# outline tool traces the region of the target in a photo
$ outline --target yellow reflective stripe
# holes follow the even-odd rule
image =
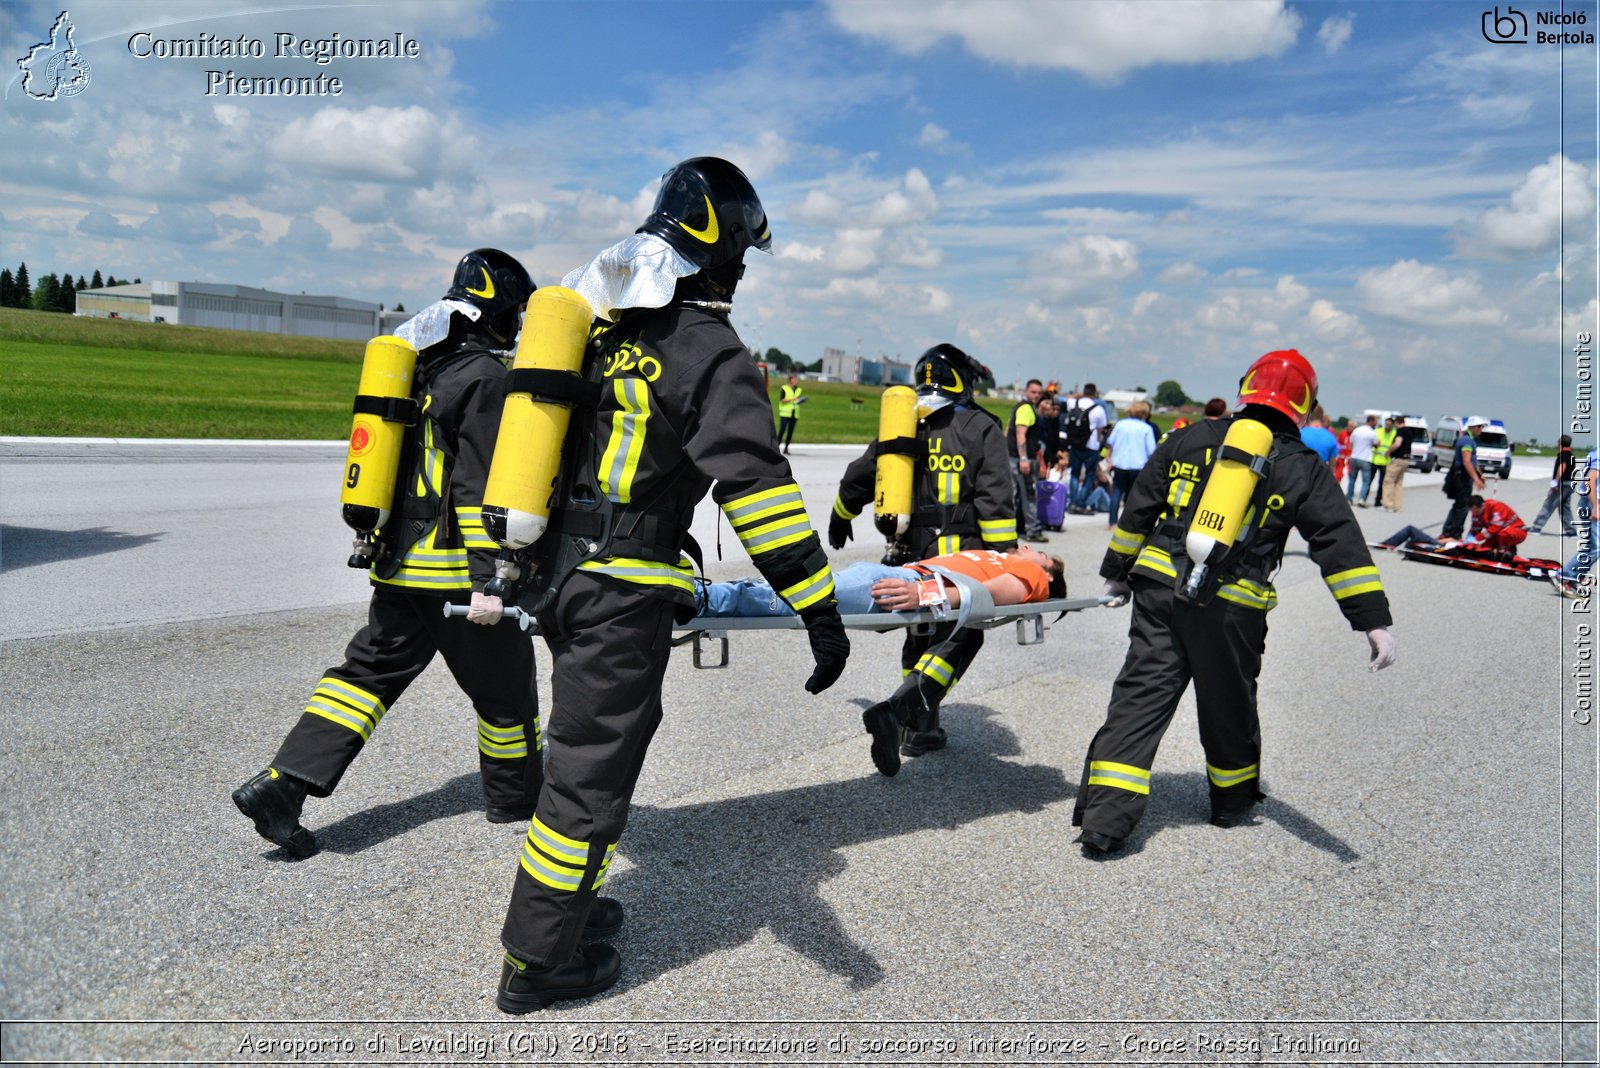
[[[725,503],[721,507],[729,522],[736,530],[743,525],[747,525],[758,519],[786,511],[805,508],[800,489],[795,483],[791,483],[750,494]]]
[[[936,555],[950,555],[960,551],[960,536],[946,535],[938,538],[936,544]],[[1014,541],[1014,531],[1011,537]]]
[[[1264,586],[1245,579],[1237,579],[1222,586],[1218,591],[1217,596],[1223,599],[1249,607],[1269,610],[1277,604],[1277,593],[1270,585]]]
[[[1091,786],[1103,786],[1117,788],[1144,795],[1149,795],[1150,770],[1111,761],[1091,761],[1088,782]]]
[[[325,675],[320,681],[306,707],[304,712],[318,716],[357,733],[364,741],[368,740],[386,711],[384,704],[373,694],[345,680]]]
[[[557,890],[576,891],[581,888],[583,873],[589,858],[590,846],[552,830],[535,815],[530,823],[521,858],[521,866],[534,879]],[[607,846],[594,886],[602,885],[616,847],[614,842]]]
[[[498,548],[497,543],[488,537],[482,519],[481,509],[476,507],[457,507],[455,510],[457,526],[462,538],[465,549],[486,549],[493,550]]]
[[[850,511],[844,504],[841,497],[836,497],[833,507],[833,512],[836,516],[848,520],[852,520],[858,516],[859,512]]]
[[[613,381],[613,392],[619,407],[613,414],[610,435],[599,466],[599,481],[602,489],[612,501],[629,504],[651,412],[648,386],[643,379],[620,378]]]
[[[1337,600],[1372,592],[1382,592],[1383,586],[1376,566],[1366,566],[1340,572],[1327,576],[1324,581]]]
[[[1175,511],[1182,511],[1187,505],[1192,495],[1195,483],[1185,479],[1176,479],[1170,484],[1167,499],[1170,507]]]
[[[683,565],[672,565],[654,561],[627,558],[613,557],[598,561],[591,561],[580,564],[579,569],[643,585],[665,585],[693,593],[693,569]]]
[[[836,589],[830,567],[824,567],[801,582],[780,591],[780,596],[797,614],[833,594]]]
[[[1253,764],[1247,767],[1238,769],[1221,769],[1207,763],[1206,768],[1211,783],[1219,787],[1230,787],[1251,779],[1258,777],[1259,764]]]
[[[960,497],[960,475],[955,472],[943,472],[938,476],[936,496],[939,503],[950,504],[959,503]]]
[[[746,551],[753,557],[802,540],[813,534],[809,519],[803,514],[789,516],[774,522],[750,529],[736,531]]]
[[[1165,576],[1173,578],[1177,578],[1177,573],[1171,561],[1171,557],[1169,553],[1154,546],[1146,545],[1140,551],[1136,559],[1134,566],[1138,567],[1142,566]]]
[[[979,519],[980,531],[987,533],[992,531],[1001,533],[1015,530],[1015,518],[998,518],[994,519]]]
[[[505,728],[490,724],[479,715],[478,720],[478,747],[481,753],[492,758],[507,759],[526,757],[529,751],[525,730],[520,726]]]
[[[1017,540],[1015,525],[1013,521],[1006,521],[1005,529],[997,530],[981,529],[981,539],[986,544],[999,544]],[[947,551],[940,549],[940,555],[948,555]],[[948,550],[953,552],[958,550]]]
[[[1111,550],[1121,555],[1132,555],[1138,552],[1145,540],[1144,535],[1136,534],[1119,527],[1113,530],[1109,546]]]
[[[939,683],[947,688],[953,684],[954,676],[953,666],[946,661],[930,653],[925,655],[917,662],[915,670]]]

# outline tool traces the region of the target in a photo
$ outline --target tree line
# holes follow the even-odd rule
[[[14,273],[10,268],[0,269],[0,307],[20,308],[71,313],[75,312],[75,294],[79,291],[128,284],[129,280],[107,274],[103,278],[100,269],[95,269],[89,279],[80,273],[75,280],[70,272],[46,275],[35,284],[31,281],[27,265],[23,261]],[[136,278],[131,281],[138,284],[142,279]]]

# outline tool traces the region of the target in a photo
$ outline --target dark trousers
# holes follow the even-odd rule
[[[1030,462],[1030,471],[1026,474],[1022,473],[1019,460],[1012,458],[1010,465],[1018,534],[1019,539],[1038,537],[1041,532],[1041,528],[1037,512],[1034,465]]]
[[[575,954],[589,913],[627,819],[630,802],[651,740],[662,718],[661,687],[670,654],[673,603],[577,571],[567,579],[553,608],[538,620],[553,657],[551,712],[547,729],[545,782],[522,852],[502,933],[502,942],[513,954],[537,967],[561,964]]]
[[[798,420],[797,416],[787,416],[779,418],[778,431],[778,437],[783,449],[787,452],[791,444]]]
[[[1126,838],[1143,814],[1148,801],[1150,774],[1157,748],[1190,681],[1194,682],[1201,744],[1205,752],[1212,815],[1236,814],[1259,799],[1260,737],[1255,696],[1267,629],[1266,612],[1217,599],[1200,608],[1178,599],[1168,586],[1134,576],[1129,651],[1114,685],[1106,721],[1090,744],[1071,822],[1114,839]]]
[[[984,633],[981,629],[955,628],[953,624],[945,624],[924,635],[908,632],[902,648],[902,682],[890,699],[901,723],[916,731],[929,731],[939,726],[939,709],[943,699],[969,668],[984,643]]]
[[[313,796],[329,796],[383,717],[439,652],[477,711],[481,777],[489,804],[525,808],[538,793],[542,780],[533,640],[510,622],[488,627],[441,615],[445,597],[374,586],[367,623],[348,644],[344,663],[325,672],[306,708],[271,763],[307,783]],[[454,603],[468,603],[466,591],[448,597]]]
[[[1112,485],[1108,521],[1111,526],[1116,525],[1120,512],[1121,502],[1125,500],[1142,469],[1125,469],[1115,468],[1112,472]]]
[[[1472,492],[1470,482],[1463,474],[1462,480],[1468,482],[1468,488],[1452,499],[1452,504],[1440,533],[1441,538],[1461,538],[1470,512],[1469,500]]]

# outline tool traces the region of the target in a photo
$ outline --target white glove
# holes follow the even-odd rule
[[[1125,582],[1114,579],[1106,579],[1103,590],[1103,595],[1112,598],[1104,607],[1113,608],[1121,607],[1127,604],[1131,596],[1131,587]]]
[[[501,620],[503,613],[503,603],[502,598],[475,591],[472,594],[470,607],[467,616],[468,621],[482,625],[495,625]]]
[[[1366,631],[1366,635],[1371,651],[1368,671],[1378,671],[1395,663],[1396,653],[1396,641],[1386,628],[1380,627]]]

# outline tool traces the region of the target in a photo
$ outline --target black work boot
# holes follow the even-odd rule
[[[488,822],[496,824],[503,824],[530,821],[535,811],[535,806],[529,803],[526,807],[520,806],[504,806],[488,803],[485,809],[485,817]]]
[[[307,791],[303,782],[271,766],[252,778],[231,794],[232,799],[241,812],[253,821],[257,834],[281,847],[297,858],[309,857],[317,851],[317,843],[313,834],[298,822]]]
[[[583,938],[588,941],[602,941],[613,936],[621,930],[625,919],[625,912],[621,903],[612,898],[601,896],[595,899],[587,918]]]
[[[1083,848],[1085,855],[1107,854],[1115,852],[1121,849],[1124,843],[1124,839],[1112,837],[1098,832],[1083,830],[1080,835],[1079,842]]]
[[[946,733],[942,728],[935,726],[925,730],[918,730],[911,733],[900,747],[903,756],[918,757],[929,752],[945,749],[947,742]]]
[[[872,739],[870,751],[872,760],[881,774],[887,777],[894,777],[901,768],[900,749],[902,729],[893,709],[889,702],[881,702],[864,709],[863,722]]]
[[[589,997],[612,986],[620,975],[621,956],[617,950],[601,942],[581,945],[570,961],[551,967],[537,969],[508,952],[503,956],[504,963],[496,997],[496,1005],[502,1012],[519,1015],[543,1008],[557,1000]]]

